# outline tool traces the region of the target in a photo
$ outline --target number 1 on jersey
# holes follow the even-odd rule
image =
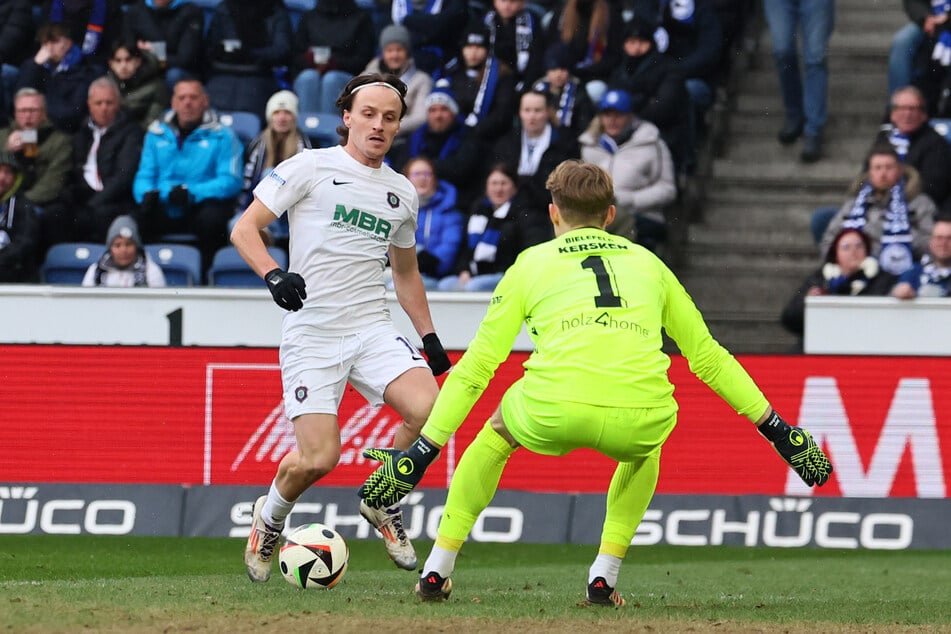
[[[582,262],[582,267],[591,270],[595,275],[599,292],[599,295],[595,296],[595,303],[596,307],[622,307],[622,299],[614,293],[611,276],[607,270],[601,256],[592,255],[586,258]]]

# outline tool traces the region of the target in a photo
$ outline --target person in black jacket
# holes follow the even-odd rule
[[[33,50],[35,29],[29,0],[1,0],[0,5],[0,72],[2,72],[2,83],[0,83],[0,118],[5,124],[6,118],[12,107],[12,96],[15,91],[19,68]]]
[[[657,51],[654,39],[655,25],[648,19],[635,16],[626,25],[622,62],[613,71],[608,81],[609,88],[623,90],[631,97],[632,107],[638,118],[651,122],[660,130],[662,138],[670,150],[676,168],[689,164],[693,153],[689,133],[689,119],[691,112],[684,78],[672,60]]]
[[[299,96],[301,112],[336,112],[335,102],[349,80],[362,71],[374,56],[376,42],[370,13],[357,6],[354,0],[338,0],[334,2],[320,2],[312,9],[303,14],[294,37],[293,64],[299,71],[293,82],[294,92]]]
[[[212,107],[222,111],[243,111],[255,113],[263,122],[267,99],[279,89],[274,69],[289,65],[291,55],[292,27],[289,14],[282,0],[257,0],[251,3],[244,0],[222,0],[215,9],[206,38],[206,66],[208,73],[206,89]]]
[[[566,159],[580,158],[580,148],[577,138],[571,131],[552,124],[550,120],[550,110],[557,106],[551,96],[533,88],[522,93],[519,103],[519,127],[499,139],[493,147],[491,158],[493,162],[510,164],[517,167],[517,185],[524,205],[544,217],[547,212],[550,196],[545,185],[548,176],[555,167]]]
[[[121,98],[118,87],[110,78],[100,77],[91,84],[88,93],[89,116],[73,138],[73,166],[67,188],[62,199],[62,210],[58,212],[59,217],[72,228],[72,241],[102,242],[112,221],[133,208],[132,185],[141,152],[144,132],[137,121],[120,108]]]
[[[33,206],[25,197],[17,195],[23,179],[22,172],[18,161],[13,153],[6,150],[0,150],[0,283],[27,283],[35,281],[36,265],[40,255],[37,251],[38,245],[38,230],[35,213]]]
[[[452,58],[457,49],[459,39],[466,24],[468,13],[466,0],[443,0],[439,2],[421,2],[417,0],[392,0],[391,17],[393,23],[406,27],[410,33],[413,46],[412,55],[418,68],[432,75]]]
[[[121,39],[126,42],[135,42],[139,49],[155,56],[164,72],[165,83],[169,93],[179,79],[186,77],[199,77],[201,72],[204,20],[202,9],[188,0],[139,0],[129,6],[124,19]],[[164,62],[161,54],[164,47]]]
[[[515,76],[508,65],[490,55],[490,32],[484,24],[473,24],[465,29],[459,50],[459,55],[446,64],[442,72],[435,75],[436,85],[448,85],[455,96],[459,109],[459,116],[481,141],[491,143],[511,129],[515,108]]]
[[[49,120],[57,129],[70,134],[75,133],[86,114],[86,92],[92,80],[104,73],[105,69],[84,56],[80,48],[73,40],[67,27],[61,23],[49,23],[39,27],[38,36],[41,45],[34,57],[23,63],[18,80],[18,87],[34,88],[45,95]]]

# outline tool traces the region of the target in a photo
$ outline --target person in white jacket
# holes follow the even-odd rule
[[[610,173],[614,182],[617,210],[617,217],[606,229],[611,233],[626,237],[652,250],[667,238],[665,208],[676,200],[677,193],[674,169],[671,154],[656,125],[640,119],[633,113],[631,97],[624,90],[608,90],[599,103],[597,116],[586,131],[579,137],[582,159],[598,165]]]
[[[116,218],[108,229],[106,243],[107,249],[95,264],[90,265],[83,279],[82,286],[91,287],[99,286],[114,287],[163,287],[167,285],[161,267],[149,258],[142,244],[137,224],[131,216],[123,215]]]

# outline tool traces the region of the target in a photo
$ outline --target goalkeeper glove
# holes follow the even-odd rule
[[[369,448],[363,451],[363,456],[383,463],[368,478],[359,490],[358,494],[370,507],[393,506],[416,487],[431,462],[438,456],[439,448],[421,436],[405,451],[393,449]]]
[[[802,479],[809,486],[822,486],[828,479],[833,470],[832,466],[827,457],[814,440],[809,432],[801,428],[789,426],[774,410],[767,419],[757,427],[759,431],[771,444],[780,456]]]
[[[438,337],[435,333],[430,333],[422,338],[425,353],[427,357],[427,362],[434,376],[438,376],[444,373],[450,369],[451,363]]]
[[[307,298],[305,281],[299,274],[285,271],[279,268],[275,268],[266,274],[265,280],[275,302],[281,307],[287,310],[296,311],[302,308],[303,300]]]

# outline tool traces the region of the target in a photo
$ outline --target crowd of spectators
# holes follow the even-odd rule
[[[706,120],[749,14],[761,6],[753,0],[341,0],[315,3],[310,10],[290,9],[282,0],[195,2],[187,0],[0,0],[0,125],[0,149],[5,153],[0,172],[14,174],[3,197],[3,221],[17,224],[0,243],[13,265],[2,273],[4,281],[34,282],[47,249],[59,242],[106,242],[114,219],[130,216],[143,243],[183,241],[199,248],[206,271],[216,251],[227,244],[228,226],[247,204],[251,189],[281,160],[327,140],[310,136],[301,122],[307,114],[331,115],[340,87],[359,72],[393,72],[408,85],[407,113],[387,163],[410,178],[420,195],[419,262],[431,289],[489,288],[519,251],[549,236],[545,177],[564,158],[581,158],[609,169],[617,187],[618,218],[609,229],[663,254],[668,212],[694,167]],[[889,81],[896,84],[881,133],[869,143],[879,152],[862,167],[854,189],[840,209],[817,210],[812,227],[825,264],[842,229],[855,228],[868,238],[869,257],[879,259],[884,249],[903,258],[882,268],[897,276],[923,258],[936,212],[949,206],[951,146],[927,124],[930,115],[942,114],[941,86],[947,71],[941,48],[951,40],[939,3],[905,1],[911,23],[895,35],[889,65]],[[819,161],[825,116],[826,52],[832,17],[816,25],[801,18],[800,0],[763,0],[786,115],[778,136],[781,144],[803,139],[803,162]],[[259,136],[240,140],[221,113],[250,113],[261,123]],[[287,227],[279,220],[266,231],[269,242],[282,247]],[[804,77],[789,72],[801,40]]]
[[[420,212],[420,263],[435,288],[473,288],[471,277],[495,279],[523,248],[549,237],[545,177],[563,159],[584,157],[610,168],[619,186],[619,220],[614,230],[655,250],[665,241],[666,211],[676,198],[678,185],[693,168],[695,149],[716,91],[718,69],[727,64],[739,20],[750,0],[472,0],[319,1],[306,11],[289,7],[281,0],[197,2],[186,0],[0,0],[0,127],[1,171],[15,174],[3,200],[16,202],[16,228],[0,246],[17,263],[2,272],[4,281],[35,282],[47,248],[62,241],[107,243],[115,218],[130,217],[143,244],[181,241],[199,248],[205,270],[218,249],[227,245],[227,224],[246,205],[250,190],[280,160],[322,142],[297,125],[298,116],[332,111],[341,86],[361,71],[397,73],[409,87],[407,114],[388,163],[406,174],[426,201]],[[240,141],[221,113],[252,113],[260,121],[260,136]],[[280,247],[287,230],[278,222],[268,230],[270,242]],[[431,221],[448,218],[456,231],[432,233]]]

